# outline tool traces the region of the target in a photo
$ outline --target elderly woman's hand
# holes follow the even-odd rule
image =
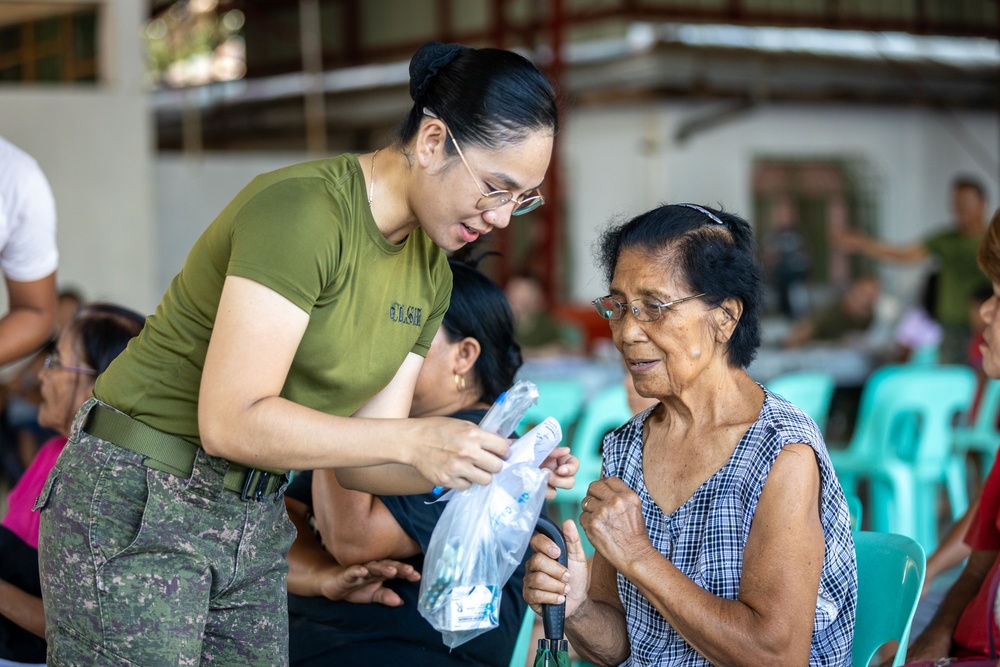
[[[566,544],[568,568],[558,563],[559,550],[553,541],[541,534],[536,534],[532,537],[530,545],[535,554],[527,562],[525,576],[523,580],[523,597],[536,613],[541,613],[541,605],[554,605],[566,603],[565,615],[568,619],[587,598],[587,587],[589,576],[588,565],[576,524],[568,519],[561,525]]]
[[[641,498],[619,478],[609,476],[591,484],[583,501],[580,522],[592,545],[610,563],[623,573],[628,564],[636,562],[643,553],[660,557],[649,538],[642,512]]]
[[[550,470],[546,499],[550,500],[555,498],[557,489],[571,489],[575,484],[575,474],[579,471],[580,463],[576,456],[570,455],[570,447],[555,447],[540,467]]]

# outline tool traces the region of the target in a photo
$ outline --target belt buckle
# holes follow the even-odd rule
[[[260,501],[264,499],[268,481],[272,474],[267,472],[256,469],[249,469],[243,487],[241,497],[242,501],[247,501],[251,500]]]

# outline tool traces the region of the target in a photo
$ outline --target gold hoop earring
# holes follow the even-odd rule
[[[464,375],[459,374],[455,372],[455,380],[456,390],[460,392],[464,392],[466,388],[466,381]]]

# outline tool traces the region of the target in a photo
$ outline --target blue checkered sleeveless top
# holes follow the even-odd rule
[[[737,599],[744,551],[757,503],[769,472],[783,446],[803,442],[812,446],[820,466],[821,494],[821,519],[827,544],[818,592],[809,666],[850,666],[857,591],[856,561],[847,504],[816,423],[789,402],[765,390],[765,400],[759,418],[747,431],[728,462],[699,488],[689,500],[668,516],[651,499],[644,482],[642,468],[642,429],[650,408],[604,438],[604,476],[620,477],[642,500],[644,519],[651,541],[679,570],[709,592],[726,599]],[[648,665],[699,666],[712,664],[683,639],[629,581],[619,574],[616,587],[625,609],[632,655],[622,665],[633,666]]]

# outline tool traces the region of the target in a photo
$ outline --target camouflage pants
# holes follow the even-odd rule
[[[242,501],[240,495],[222,488],[228,463],[199,451],[190,480],[143,466],[142,456],[83,432],[79,427],[96,401],[90,400],[81,408],[66,446],[35,505],[42,510],[39,555],[50,667],[89,665],[131,665],[140,666],[217,664],[226,666],[287,665],[286,553],[295,534],[279,494],[262,501]]]

